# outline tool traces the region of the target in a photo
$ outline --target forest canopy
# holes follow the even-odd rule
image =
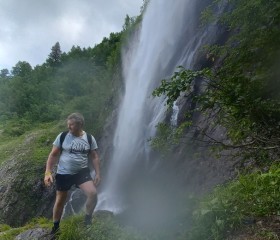
[[[62,52],[59,42],[55,43],[49,55],[44,64],[35,66],[34,69],[28,62],[20,61],[13,67],[11,73],[6,69],[1,69],[0,82],[0,119],[2,123],[14,124],[7,126],[5,132],[11,135],[20,135],[33,124],[39,122],[48,122],[61,119],[71,112],[78,111],[84,114],[87,122],[87,128],[97,134],[100,128],[105,120],[113,101],[114,92],[121,84],[121,74],[119,70],[121,65],[120,50],[123,32],[118,33],[111,33],[108,38],[105,37],[101,43],[87,49],[75,46],[67,53]]]

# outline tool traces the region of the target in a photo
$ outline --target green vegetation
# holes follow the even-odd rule
[[[61,53],[59,42],[53,46],[52,51],[44,64],[33,69],[28,62],[19,62],[14,66],[10,75],[6,74],[2,74],[0,78],[0,120],[3,124],[5,134],[12,136],[20,136],[26,131],[32,129],[34,124],[45,122],[57,121],[64,118],[71,112],[78,111],[85,115],[87,131],[94,132],[95,135],[100,136],[102,127],[105,121],[113,107],[118,93],[116,89],[119,89],[122,83],[120,68],[121,63],[120,58],[120,52],[122,33],[111,33],[109,38],[104,38],[102,42],[93,48],[83,49],[74,46],[69,53]]]
[[[225,235],[249,221],[255,220],[262,217],[275,216],[280,216],[280,204],[279,200],[280,196],[280,171],[279,164],[271,167],[269,171],[265,173],[257,172],[247,175],[240,175],[237,180],[231,182],[224,186],[217,187],[211,194],[202,199],[197,209],[194,213],[194,225],[192,231],[189,231],[187,239],[193,240],[208,239],[215,239],[213,240],[225,239]],[[277,233],[270,232],[271,235],[275,237]],[[265,238],[268,239],[279,239],[277,238]],[[264,234],[262,231],[258,234]]]
[[[165,123],[160,123],[156,126],[158,131],[156,136],[154,138],[150,139],[151,145],[152,147],[162,153],[163,155],[164,156],[168,154],[172,154],[173,147],[177,145],[181,142],[182,142],[182,137],[184,133],[186,128],[190,127],[192,123],[190,121],[186,121],[181,124],[181,125],[176,127],[176,128]],[[189,147],[191,144],[190,142]]]
[[[127,240],[145,240],[141,237],[134,231],[136,230],[128,229],[122,227],[117,223],[113,217],[98,218],[94,218],[92,227],[87,229],[84,228],[82,223],[83,217],[73,217],[64,222],[62,226],[62,233],[59,238],[60,240],[83,239],[94,240],[92,239],[108,240],[112,239]]]
[[[58,239],[61,240],[75,240],[79,239],[84,240],[92,240],[96,239],[101,240],[110,240],[114,239],[119,240],[143,240],[148,239],[142,237],[133,229],[129,229],[121,226],[117,223],[113,217],[94,217],[94,222],[92,226],[87,228],[83,225],[83,216],[74,216],[64,220],[61,224],[61,233]],[[0,238],[4,240],[10,240],[14,239],[19,234],[29,229],[41,228],[46,229],[49,233],[52,225],[51,221],[44,218],[37,218],[39,219],[34,219],[24,226],[19,228],[12,228],[7,225],[0,225]]]
[[[121,48],[123,43],[128,39],[139,22],[140,17],[134,18],[127,16],[122,31],[118,33],[111,33],[109,37],[104,37],[101,43],[89,48],[82,48],[74,45],[68,53],[62,52],[59,42],[55,43],[44,64],[33,67],[27,62],[19,61],[12,69],[10,73],[7,69],[1,69],[0,80],[0,122],[5,134],[14,137],[19,136],[41,123],[47,123],[64,119],[70,112],[80,112],[85,116],[86,124],[86,130],[92,133],[98,138],[100,137],[104,123],[114,108],[117,106],[120,92],[123,88],[123,84],[121,68]]]

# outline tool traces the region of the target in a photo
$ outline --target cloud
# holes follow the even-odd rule
[[[61,44],[62,51],[68,52],[74,44],[83,47],[89,47],[101,42],[104,37],[108,37],[111,32],[120,32],[126,15],[135,16],[139,15],[143,0],[107,0],[103,1],[99,0],[50,0],[46,1],[40,0],[27,0],[23,1],[17,0],[0,0],[0,69],[6,68],[10,69],[19,61],[26,61],[33,65],[42,64],[46,59],[51,50],[51,48],[57,41]]]

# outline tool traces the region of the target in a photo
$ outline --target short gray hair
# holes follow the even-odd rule
[[[83,115],[79,113],[71,113],[67,118],[67,120],[72,120],[72,119],[82,127],[84,126],[84,121],[85,123]]]

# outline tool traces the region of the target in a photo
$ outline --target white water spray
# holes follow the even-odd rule
[[[151,94],[154,88],[158,86],[161,79],[170,77],[175,70],[177,66],[182,65],[187,68],[191,68],[193,57],[202,43],[207,33],[203,34],[196,29],[195,22],[198,16],[194,16],[195,14],[196,0],[178,0],[174,1],[166,0],[151,0],[145,13],[140,31],[136,38],[132,41],[128,51],[123,55],[123,73],[125,80],[125,92],[118,116],[118,120],[113,143],[114,147],[113,157],[105,184],[105,189],[99,196],[99,201],[97,209],[104,209],[116,212],[122,211],[125,207],[120,191],[122,182],[122,177],[126,175],[136,163],[136,161],[142,161],[143,165],[147,160],[150,149],[147,140],[155,135],[156,131],[156,125],[164,119],[166,110],[165,99],[161,98],[152,98]]]

